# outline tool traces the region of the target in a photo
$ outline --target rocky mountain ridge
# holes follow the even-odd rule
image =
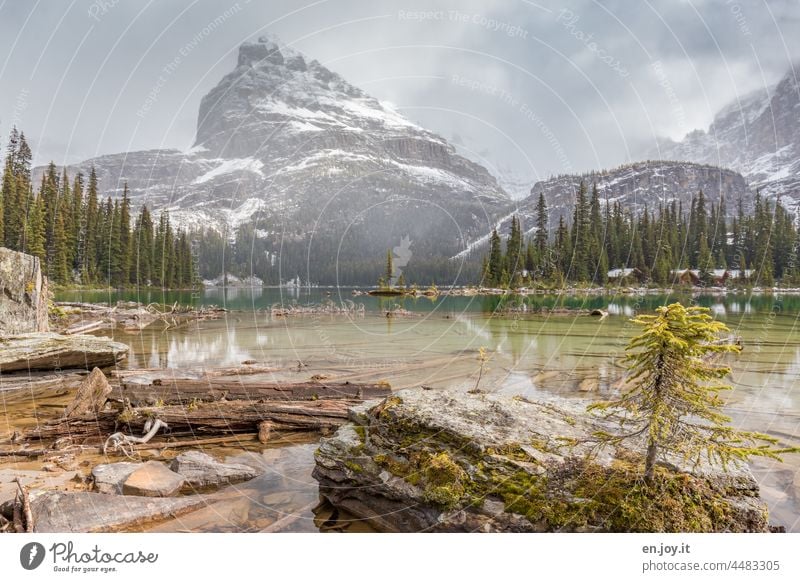
[[[718,165],[741,173],[753,189],[759,189],[766,197],[781,198],[783,205],[796,210],[800,199],[800,67],[794,65],[776,85],[760,89],[738,98],[719,111],[707,130],[695,130],[677,142],[667,139],[660,140],[657,148],[649,154],[660,159],[681,160]]]
[[[120,195],[127,181],[134,207],[146,202],[157,209],[168,209],[174,221],[189,227],[212,227],[232,238],[236,229],[245,226],[259,242],[257,252],[288,261],[291,278],[309,264],[308,257],[324,255],[326,264],[334,268],[337,261],[385,260],[386,249],[397,245],[405,236],[416,242],[413,248],[417,263],[452,256],[489,227],[510,203],[508,196],[485,168],[459,155],[445,139],[405,118],[389,104],[378,101],[319,63],[268,37],[241,45],[236,66],[200,101],[196,142],[189,151],[152,150],[96,157],[68,169],[73,173],[96,167],[102,194]],[[330,280],[335,274],[331,269],[324,274],[309,272],[302,279]]]

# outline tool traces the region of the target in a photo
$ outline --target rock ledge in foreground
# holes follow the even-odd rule
[[[658,470],[655,484],[649,488],[641,482],[642,462],[638,451],[605,449],[586,461],[591,446],[584,441],[598,428],[610,428],[585,414],[586,402],[553,398],[537,402],[509,396],[406,390],[379,402],[373,400],[351,410],[350,423],[342,426],[332,438],[323,439],[316,455],[315,477],[320,483],[320,494],[336,506],[367,521],[381,531],[592,532],[764,532],[769,530],[767,505],[760,499],[757,483],[746,466],[728,467],[728,471],[706,464],[688,470],[674,459]]]
[[[66,336],[55,333],[29,333],[0,338],[0,373],[34,370],[77,369],[91,370],[95,367],[103,368],[113,365],[125,357],[129,350],[128,346],[105,337],[85,335]]]

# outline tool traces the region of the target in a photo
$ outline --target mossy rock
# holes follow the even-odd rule
[[[590,437],[602,422],[585,414],[585,403],[552,398],[538,403],[499,395],[449,394],[441,391],[405,390],[360,413],[361,426],[344,425],[334,437],[323,440],[317,454],[316,478],[320,481],[320,493],[333,503],[387,531],[552,531],[679,532],[768,531],[768,513],[753,476],[745,466],[735,465],[725,469],[706,464],[696,467],[682,467],[679,459],[669,459],[669,465],[659,466],[652,484],[643,483],[641,454],[637,449],[594,450]]]

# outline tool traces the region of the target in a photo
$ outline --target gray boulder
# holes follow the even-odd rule
[[[31,494],[31,503],[35,532],[40,533],[82,532],[87,533],[129,531],[147,523],[177,516],[207,504],[208,500],[202,496],[184,497],[168,499],[106,495],[92,492],[72,492],[36,491]]]
[[[170,466],[172,470],[185,478],[187,484],[196,489],[219,486],[248,480],[257,476],[258,472],[251,467],[243,464],[222,463],[202,451],[192,450],[181,454],[173,460]]]
[[[665,458],[652,487],[642,484],[642,459],[640,442],[625,448],[593,450],[591,435],[600,428],[612,428],[585,413],[586,402],[553,398],[537,402],[502,395],[406,390],[375,404],[360,407],[350,415],[351,423],[342,426],[332,438],[323,439],[316,455],[315,477],[320,483],[320,494],[334,505],[361,518],[381,531],[592,532],[640,531],[647,532],[768,532],[768,510],[759,496],[758,486],[747,466],[735,465],[726,469],[703,462],[699,467],[685,467],[679,459]]]
[[[94,487],[97,492],[108,494],[122,494],[123,486],[126,479],[137,469],[143,465],[141,463],[127,462],[117,462],[119,463],[104,464],[98,465],[93,468],[91,473],[94,483]]]
[[[150,497],[169,497],[177,494],[185,483],[185,479],[180,475],[172,471],[165,464],[155,461],[149,461],[142,464],[131,473],[124,481],[122,487],[123,494]]]

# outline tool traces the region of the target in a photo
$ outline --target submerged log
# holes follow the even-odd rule
[[[141,434],[148,420],[156,418],[169,425],[171,436],[194,435],[226,435],[242,433],[257,433],[262,421],[269,421],[273,430],[282,431],[306,431],[334,429],[346,421],[348,408],[356,404],[357,400],[318,400],[312,401],[254,402],[222,402],[193,404],[186,407],[179,405],[136,408],[121,415],[116,412],[102,412],[78,418],[63,418],[50,421],[23,433],[22,441],[59,439],[66,436],[76,440],[100,437],[104,439],[111,433],[121,430],[131,434]]]
[[[118,400],[126,399],[134,406],[152,405],[156,403],[171,404],[187,404],[200,402],[233,401],[247,401],[254,402],[284,400],[290,401],[309,400],[365,400],[385,397],[391,394],[391,388],[388,383],[342,383],[313,381],[296,383],[275,382],[268,374],[222,375],[205,375],[201,377],[175,377],[168,372],[121,377],[121,387],[113,389],[111,397]]]
[[[129,350],[127,345],[113,341],[109,338],[90,336],[67,336],[54,333],[30,333],[0,338],[0,373],[33,370],[78,369],[91,369],[95,367],[107,367],[113,365],[125,357]]]

